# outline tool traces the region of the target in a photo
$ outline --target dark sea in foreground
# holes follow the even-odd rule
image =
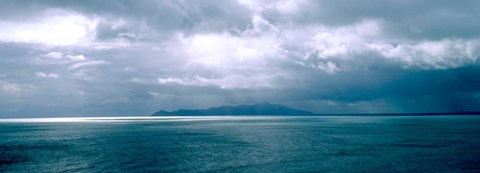
[[[305,117],[149,117],[123,118],[75,118],[53,119],[0,119],[0,172],[480,172],[480,116],[455,116],[327,116]]]

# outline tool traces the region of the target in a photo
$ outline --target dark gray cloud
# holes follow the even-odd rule
[[[0,9],[0,117],[147,115],[160,109],[201,108],[226,104],[239,104],[265,102],[279,103],[320,113],[426,112],[477,111],[480,106],[480,84],[476,79],[480,71],[478,60],[480,53],[480,24],[476,20],[480,6],[476,1],[458,3],[447,1],[374,1],[364,2],[291,0],[271,1],[148,1],[42,1],[4,0]]]

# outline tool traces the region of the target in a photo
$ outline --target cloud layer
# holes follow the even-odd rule
[[[454,111],[480,111],[480,83],[477,79],[480,69],[478,61],[480,54],[480,23],[476,22],[480,6],[479,2],[473,1],[458,3],[447,1],[380,1],[360,2],[296,0],[264,1],[239,0],[235,1],[153,1],[149,0],[131,1],[39,1],[5,0],[0,8],[0,116],[5,117],[28,116],[80,116],[147,115],[160,109],[173,110],[180,108],[202,108],[226,104],[239,104],[263,102],[278,103],[319,113],[435,112]]]

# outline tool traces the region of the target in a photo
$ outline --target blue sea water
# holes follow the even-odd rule
[[[119,118],[64,118],[42,119],[0,119],[0,172],[480,172],[480,116],[317,116],[315,117],[141,117]]]

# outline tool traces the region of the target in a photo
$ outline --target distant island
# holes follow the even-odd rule
[[[295,109],[280,105],[267,103],[260,103],[262,104],[246,105],[230,106],[226,106],[214,107],[206,109],[196,109],[192,110],[188,109],[180,109],[176,111],[165,111],[161,110],[153,114],[152,116],[176,116],[174,115],[183,116],[197,116],[220,115],[289,115],[293,116],[302,115],[302,116],[307,115],[314,115],[314,113],[297,109]]]
[[[228,106],[223,106],[215,107],[204,109],[181,109],[174,111],[167,111],[161,110],[155,113],[151,116],[209,116],[232,115],[238,116],[247,115],[275,115],[302,116],[314,115],[323,116],[426,116],[449,115],[480,115],[480,112],[445,112],[423,113],[343,113],[337,114],[333,113],[327,114],[315,114],[311,112],[292,108],[276,104],[266,103],[261,103],[259,104],[248,105]]]

